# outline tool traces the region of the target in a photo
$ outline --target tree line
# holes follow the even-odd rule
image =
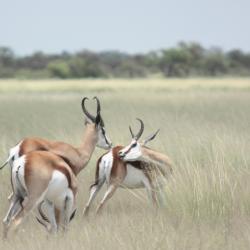
[[[24,56],[17,56],[11,48],[5,47],[0,47],[0,78],[60,78],[64,79],[71,78],[124,78],[147,77],[151,76],[174,77],[205,76],[250,76],[250,54],[237,49],[226,52],[217,47],[207,49],[197,43],[190,43],[180,42],[178,45],[172,48],[158,50],[142,54],[135,54],[133,55],[116,51],[107,51],[98,53],[91,51],[85,50],[74,53],[63,52],[58,54],[46,54],[42,52],[36,52],[30,55]]]

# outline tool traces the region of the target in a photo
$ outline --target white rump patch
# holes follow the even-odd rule
[[[13,163],[12,158],[15,160],[17,160],[19,157],[20,147],[23,141],[20,142],[15,146],[9,150],[9,155],[8,159],[11,166],[12,166]]]
[[[23,187],[26,191],[27,193],[27,188],[25,182],[24,176],[25,168],[25,162],[26,156],[24,155],[14,160],[12,170],[12,180],[14,191],[14,192],[21,191]],[[20,187],[20,184],[21,182],[22,187]],[[18,180],[17,178],[18,175]],[[19,180],[20,182],[19,184]]]
[[[113,155],[112,150],[103,156],[99,164],[99,178],[101,179],[105,178],[107,183],[109,183],[111,170],[112,170],[113,162]]]

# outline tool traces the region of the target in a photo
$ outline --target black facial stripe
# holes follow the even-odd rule
[[[109,144],[109,141],[108,143],[106,136],[104,135],[105,140],[106,144],[110,145]]]
[[[124,152],[124,156],[128,154],[131,150],[132,148],[132,144],[128,149],[128,150]]]
[[[102,132],[106,143],[107,144],[109,145],[109,143],[106,137],[106,135],[105,131],[103,127],[101,127]]]
[[[105,135],[105,131],[103,127],[101,127],[101,130],[104,135]]]

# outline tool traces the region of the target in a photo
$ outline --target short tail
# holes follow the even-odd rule
[[[0,170],[2,169],[9,163],[10,157],[2,164],[4,165],[1,165]]]

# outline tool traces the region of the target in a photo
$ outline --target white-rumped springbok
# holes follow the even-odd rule
[[[47,203],[47,208],[49,220],[51,224],[51,231],[56,231],[60,220],[64,228],[66,228],[69,222],[71,216],[75,210],[75,197],[77,189],[76,178],[72,170],[66,162],[60,157],[50,152],[42,151],[33,151],[19,158],[13,162],[11,174],[11,180],[13,191],[13,196],[11,200],[10,206],[6,216],[3,221],[3,237],[6,238],[9,230],[12,226],[15,228],[21,223],[23,219],[31,210],[39,205],[44,199]],[[61,217],[56,219],[55,207],[58,211],[57,216]]]
[[[14,147],[10,149],[8,158],[4,164],[0,168],[1,170],[8,162],[11,166],[14,160],[17,159],[23,155],[33,151],[48,151],[53,153],[59,156],[65,160],[69,165],[72,169],[75,174],[77,174],[86,166],[89,161],[96,146],[106,149],[109,149],[112,145],[110,140],[105,133],[105,129],[103,120],[100,113],[101,111],[100,100],[96,97],[93,98],[97,101],[97,113],[96,117],[92,115],[86,110],[85,105],[85,101],[89,98],[85,97],[82,101],[82,109],[84,113],[86,118],[85,123],[85,130],[82,143],[79,147],[75,147],[65,142],[53,141],[41,138],[25,138]]]
[[[148,148],[145,145],[150,141],[154,139],[159,131],[149,136],[141,143],[137,142],[143,133],[144,127],[143,122],[138,118],[141,126],[139,131],[135,136],[131,129],[130,130],[132,137],[132,141],[128,147],[119,146],[113,147],[110,151],[99,158],[97,162],[96,171],[95,182],[90,188],[90,196],[84,210],[84,215],[88,214],[90,206],[101,187],[106,182],[108,187],[97,209],[97,214],[101,210],[106,201],[112,196],[118,187],[133,189],[134,188],[146,188],[148,195],[152,199],[154,204],[157,205],[156,193],[156,189],[160,177],[167,177],[173,172],[169,158],[165,155]]]
[[[23,140],[10,150],[8,160],[2,165],[2,169],[8,162],[12,168],[12,166],[14,161],[18,159],[22,156],[28,153],[35,151],[48,151],[56,155],[61,157],[69,166],[72,170],[75,175],[76,175],[86,166],[89,161],[96,146],[106,149],[110,148],[112,144],[110,140],[106,134],[103,120],[101,116],[101,107],[99,99],[96,97],[94,97],[97,103],[97,115],[95,116],[91,115],[87,110],[85,106],[85,101],[89,98],[85,97],[82,101],[82,109],[84,113],[86,118],[85,123],[85,130],[82,143],[79,147],[75,147],[69,144],[63,142],[51,141],[45,139],[39,138],[27,138]],[[42,202],[39,207],[39,212],[42,218],[46,220],[45,216],[43,215],[41,207]],[[41,224],[45,225],[42,220],[38,220]],[[9,199],[13,196],[10,194]],[[45,201],[45,205],[49,204]]]

